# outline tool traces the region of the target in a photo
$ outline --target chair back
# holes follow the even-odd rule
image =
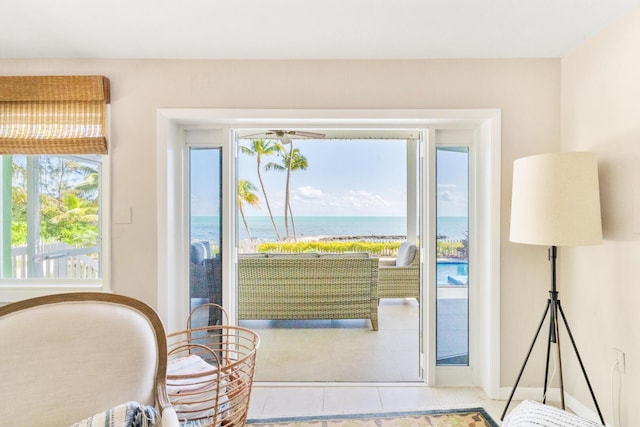
[[[70,293],[34,298],[0,307],[0,424],[16,426],[69,425],[126,402],[134,401],[162,409],[169,406],[166,389],[167,345],[165,331],[157,314],[146,304],[125,296],[101,293]]]

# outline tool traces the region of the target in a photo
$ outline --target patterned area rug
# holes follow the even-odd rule
[[[256,419],[247,421],[248,425],[267,427],[297,427],[304,426],[327,427],[457,427],[498,427],[497,423],[489,416],[483,408],[470,408],[465,409],[441,410],[395,413],[348,415],[267,419]]]

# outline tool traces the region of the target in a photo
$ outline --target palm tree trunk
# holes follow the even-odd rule
[[[268,200],[263,181],[261,176],[260,169],[260,163],[258,160],[257,165],[258,165],[257,170],[258,177],[264,197],[268,212],[278,241],[281,241],[282,239],[279,233],[275,222],[273,216]]]
[[[291,219],[293,235],[294,242],[297,241],[297,236],[293,213],[292,212],[290,204],[289,206],[289,211]]]
[[[247,222],[245,216],[242,206],[243,205],[239,205],[239,209],[241,216],[242,219],[250,241],[253,241],[252,236]]]
[[[289,202],[290,196],[290,181],[291,167],[293,148],[293,140],[290,143],[290,148],[288,161],[286,161],[287,165],[287,172],[285,192],[285,200],[284,219],[285,231],[286,235],[286,239],[289,240],[288,212],[290,208]]]

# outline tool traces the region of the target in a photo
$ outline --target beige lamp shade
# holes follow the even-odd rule
[[[518,159],[514,162],[510,240],[521,243],[552,246],[574,246],[599,244],[602,240],[602,235],[597,161],[595,153],[581,152],[564,152],[538,155]]]

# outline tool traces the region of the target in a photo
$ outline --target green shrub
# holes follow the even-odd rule
[[[307,242],[271,242],[259,244],[257,248],[258,252],[270,252],[293,253],[313,252],[332,253],[361,252],[366,252],[374,256],[395,256],[400,245],[400,242],[379,242],[357,241],[309,241]],[[460,241],[446,241],[438,240],[436,246],[436,256],[439,258],[454,257],[458,257],[461,249],[464,249],[464,243]]]
[[[372,255],[385,256],[395,255],[401,242],[377,242],[357,241],[337,242],[309,241],[307,242],[269,242],[258,245],[257,252],[274,252],[295,253],[312,252],[335,253],[358,252],[366,252]]]
[[[464,244],[460,241],[446,241],[438,240],[437,242],[436,249],[437,257],[441,258],[444,257],[454,257],[458,255],[459,249],[464,249]]]

